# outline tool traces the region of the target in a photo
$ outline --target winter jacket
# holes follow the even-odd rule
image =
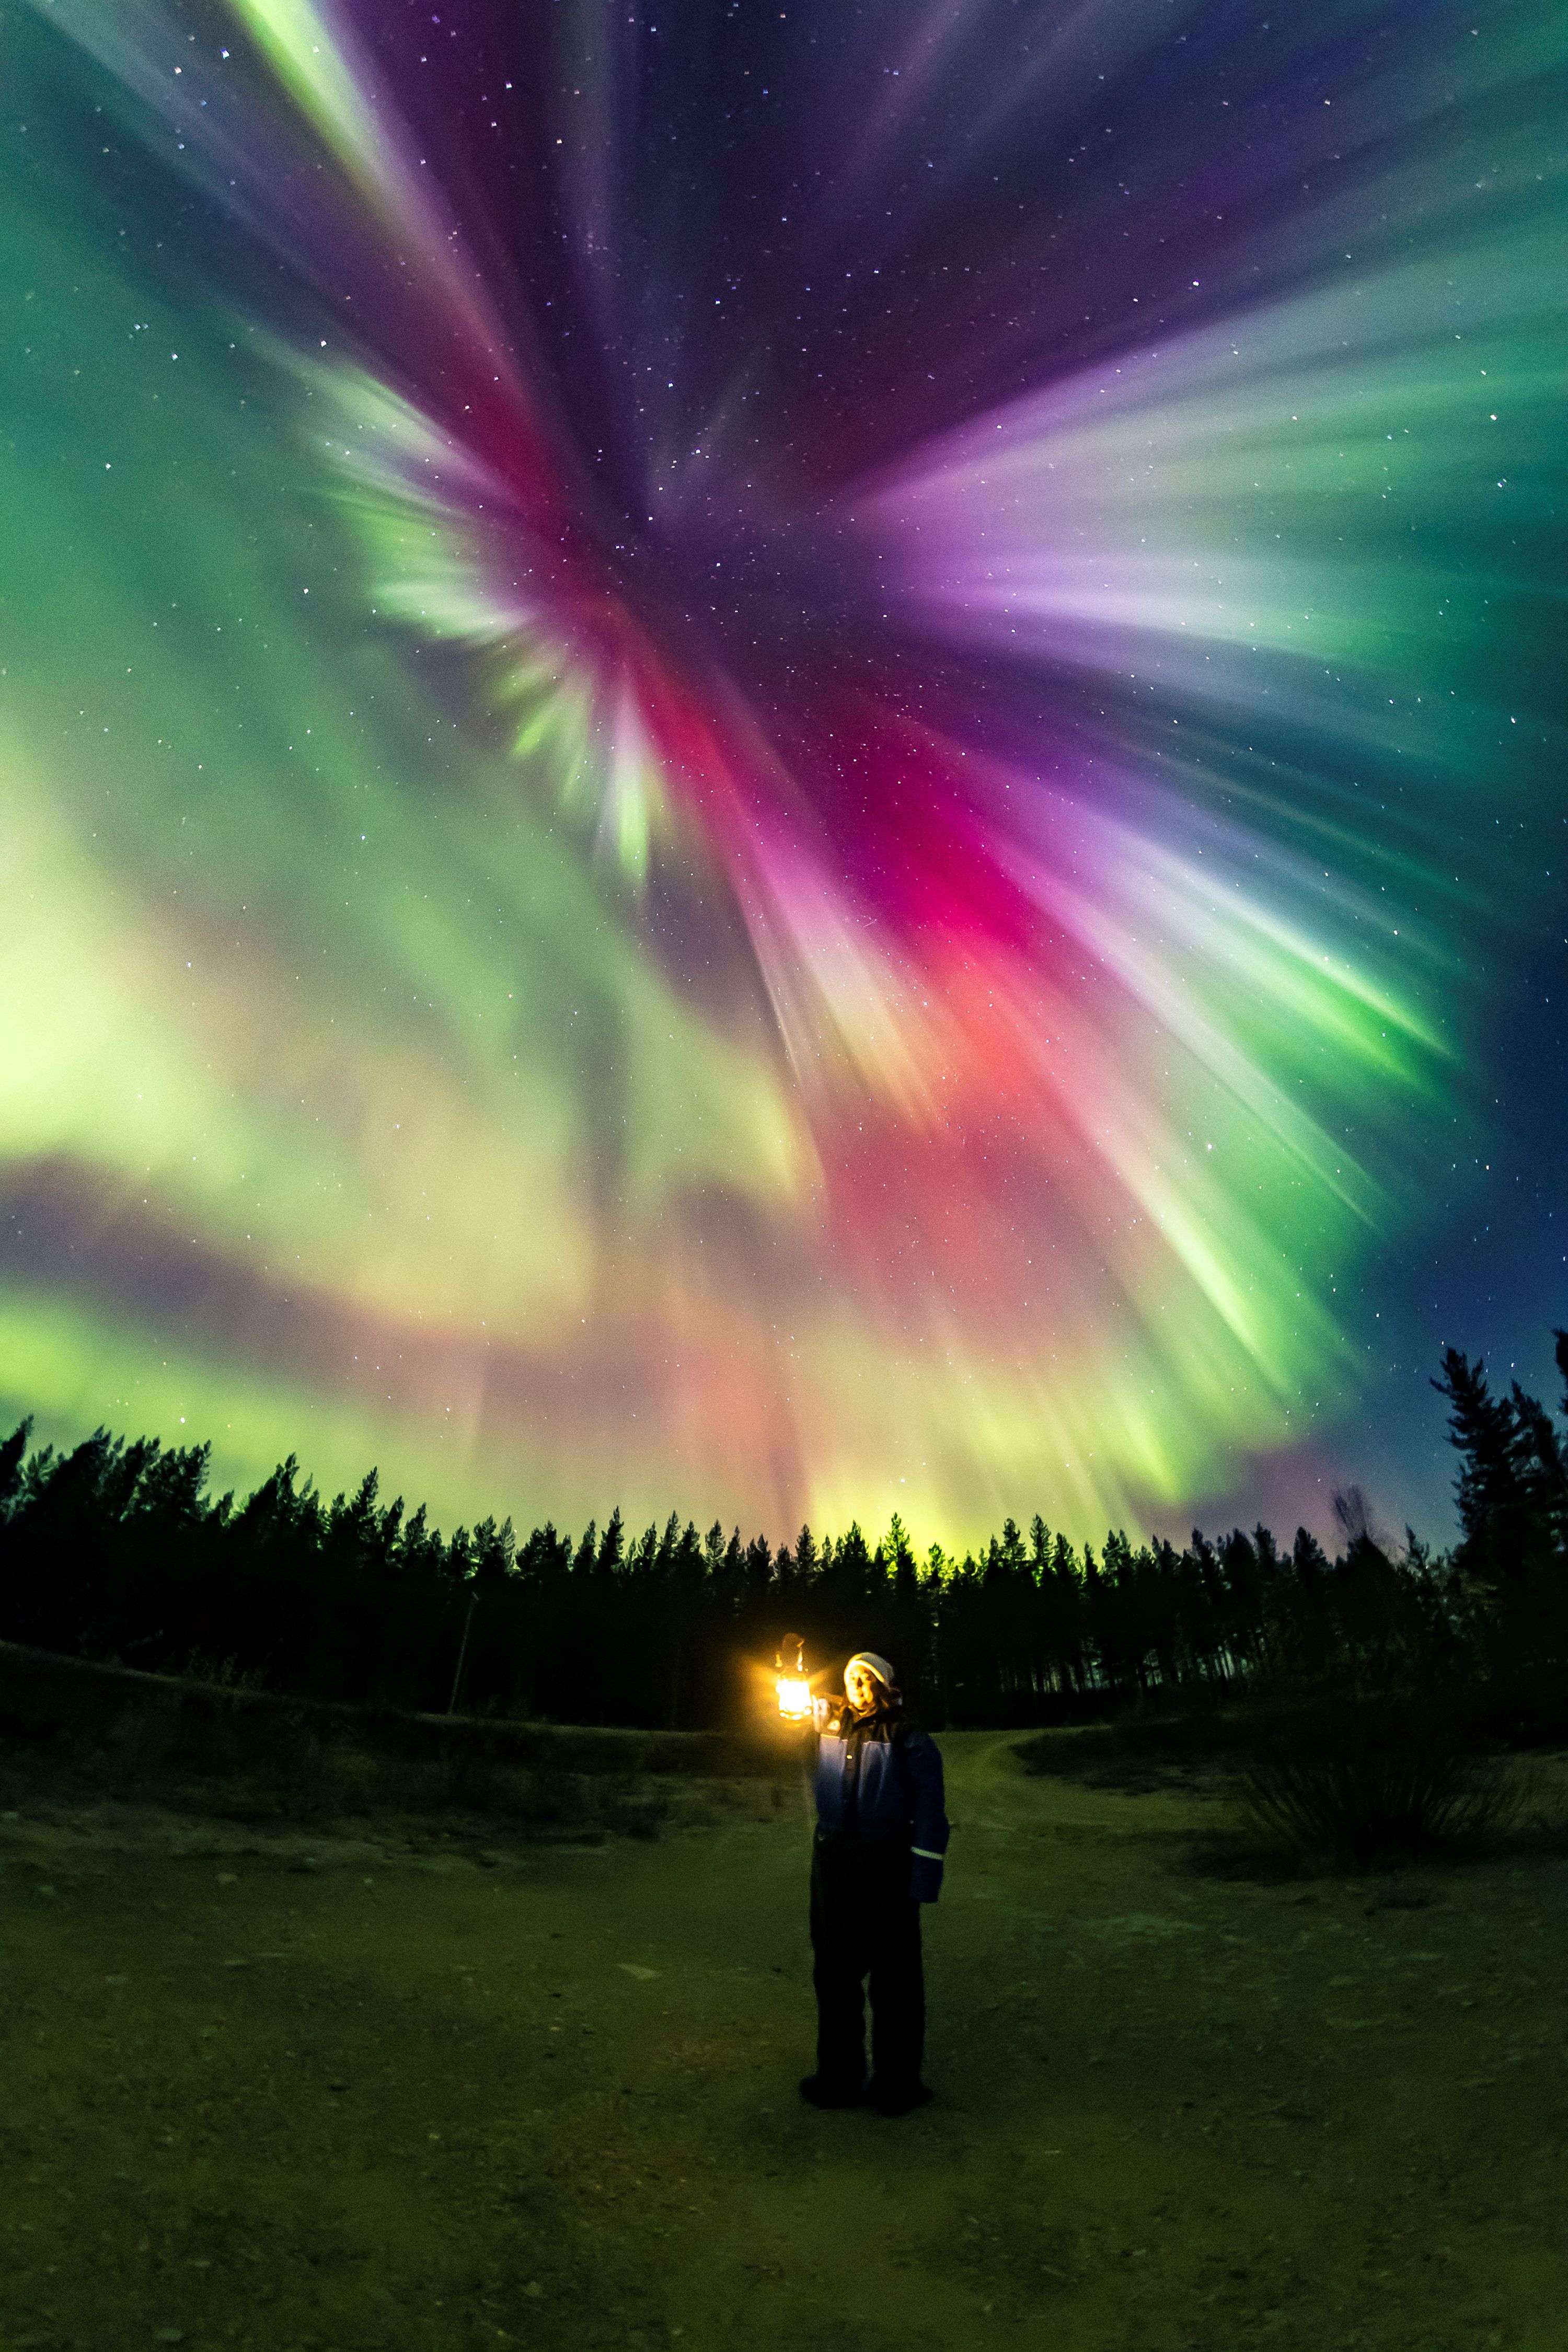
[[[927,1734],[895,1718],[856,1718],[819,1699],[814,1709],[818,1737],[815,1782],[819,1834],[908,1841],[911,1858],[910,1894],[916,1902],[935,1902],[940,1892],[949,1827],[943,1810],[943,1777],[940,1751]]]

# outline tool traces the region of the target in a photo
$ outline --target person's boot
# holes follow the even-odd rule
[[[867,2102],[879,2116],[900,2117],[930,2104],[934,2095],[931,2090],[918,2081],[912,2084],[879,2085],[874,2079],[866,2095]]]
[[[861,2085],[826,2077],[818,2073],[804,2078],[799,2084],[800,2095],[804,2100],[820,2109],[840,2109],[862,2105],[864,2094]]]

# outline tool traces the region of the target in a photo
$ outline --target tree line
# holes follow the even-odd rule
[[[327,1502],[291,1456],[245,1500],[207,1495],[210,1449],[96,1433],[70,1451],[32,1447],[29,1421],[0,1444],[0,1637],[87,1657],[241,1680],[300,1696],[654,1727],[713,1727],[738,1721],[784,1633],[800,1633],[817,1665],[868,1646],[894,1659],[910,1705],[932,1724],[1026,1726],[1111,1712],[1137,1703],[1219,1698],[1267,1678],[1358,1688],[1561,1679],[1568,1666],[1568,1458],[1554,1416],[1518,1386],[1494,1393],[1482,1364],[1449,1349],[1438,1381],[1458,1455],[1458,1543],[1436,1556],[1409,1529],[1398,1545],[1378,1536],[1355,1489],[1336,1500],[1340,1541],[1333,1557],[1304,1528],[1283,1548],[1268,1528],[1135,1544],[1121,1530],[1079,1548],[1036,1516],[1026,1531],[1012,1518],[978,1551],[917,1550],[898,1517],[874,1544],[854,1524],[835,1538],[805,1528],[783,1548],[671,1517],[632,1536],[617,1510],[574,1538],[547,1523],[519,1539],[509,1518],[442,1536],[421,1508],[381,1501],[377,1473]],[[1556,1362],[1568,1383],[1568,1334],[1557,1333]]]

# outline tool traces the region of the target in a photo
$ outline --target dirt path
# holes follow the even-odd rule
[[[1532,1859],[1391,1883],[1273,1887],[1195,1877],[1182,1858],[1205,1807],[1185,1795],[1115,1796],[1022,1776],[1004,1738],[946,1738],[955,1835],[948,1893],[927,1926],[933,2108],[904,2122],[805,2111],[794,2088],[811,2058],[804,1797],[774,1809],[765,1784],[735,1790],[718,1824],[646,1843],[478,1849],[487,1838],[264,1832],[119,1808],[21,1807],[0,1829],[0,2340],[3,2347],[749,2347],[1233,2352],[1237,2347],[1534,2352],[1568,2347],[1568,2090],[1563,1987],[1568,1863]]]

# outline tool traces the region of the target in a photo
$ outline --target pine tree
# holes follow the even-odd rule
[[[5,1512],[21,1486],[21,1471],[33,1425],[33,1417],[29,1415],[22,1421],[0,1448],[0,1513]]]
[[[1491,1589],[1523,1581],[1535,1544],[1534,1513],[1527,1482],[1530,1445],[1512,1400],[1494,1397],[1486,1380],[1484,1361],[1471,1362],[1452,1347],[1445,1352],[1443,1375],[1432,1384],[1450,1401],[1449,1436],[1462,1461],[1455,1489],[1463,1538],[1456,1559],[1462,1570]]]

